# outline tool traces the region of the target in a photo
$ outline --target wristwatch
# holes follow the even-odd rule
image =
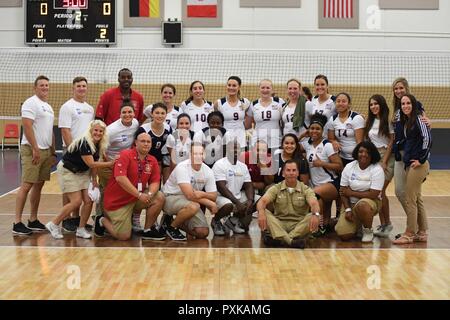
[[[316,216],[319,217],[320,217],[320,213],[319,212],[316,212],[312,214]]]

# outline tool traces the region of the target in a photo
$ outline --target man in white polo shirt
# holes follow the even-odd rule
[[[64,150],[70,145],[73,140],[83,135],[88,128],[91,121],[94,120],[94,108],[86,102],[87,92],[88,88],[87,81],[85,77],[78,76],[73,79],[73,97],[64,103],[61,108],[59,114],[58,126],[61,130]],[[72,217],[64,220],[62,224],[64,229],[69,232],[75,232],[79,224],[79,208],[72,213]],[[69,200],[65,194],[63,194],[63,205],[67,204]]]
[[[163,210],[165,214],[163,217],[161,226],[172,240],[184,241],[186,238],[179,230],[180,227],[193,236],[197,238],[206,238],[209,233],[209,227],[204,213],[201,208],[202,206],[208,208],[213,216],[217,211],[217,207],[216,203],[217,191],[213,172],[207,165],[203,163],[204,155],[204,147],[200,144],[192,143],[190,153],[191,151],[190,159],[183,161],[176,166],[163,188],[166,200]],[[176,219],[172,220],[172,215],[176,215]]]
[[[34,88],[35,94],[24,102],[21,109],[23,130],[21,154],[22,172],[22,183],[20,187],[16,198],[15,219],[12,230],[14,234],[24,235],[28,235],[35,231],[46,231],[45,227],[37,218],[38,209],[41,196],[41,191],[45,181],[50,180],[50,174],[51,166],[56,163],[55,144],[55,138],[53,132],[54,113],[52,108],[47,102],[49,91],[49,79],[42,75],[37,77],[34,83]],[[23,211],[28,194],[30,192],[31,215],[28,223],[28,227],[21,222]]]
[[[217,199],[218,213],[212,218],[211,223],[214,235],[223,235],[231,230],[236,234],[245,233],[252,219],[252,214],[255,210],[254,201],[254,190],[250,174],[246,165],[238,160],[241,152],[240,145],[235,139],[226,144],[226,156],[215,163],[213,167],[217,188],[219,192]],[[229,216],[224,225],[222,224],[221,219]],[[234,215],[230,216],[231,212]]]

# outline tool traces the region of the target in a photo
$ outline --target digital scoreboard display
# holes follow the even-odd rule
[[[25,43],[32,45],[57,44],[65,45],[68,44],[100,44],[107,45],[116,43],[116,0],[26,0],[25,29]]]

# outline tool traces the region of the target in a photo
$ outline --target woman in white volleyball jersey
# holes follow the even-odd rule
[[[227,81],[226,92],[226,96],[217,100],[214,104],[214,110],[222,113],[224,117],[224,127],[229,133],[231,137],[237,139],[242,149],[248,146],[246,139],[244,123],[246,112],[250,104],[248,99],[240,97],[240,89],[242,82],[240,78],[236,76],[230,76]]]
[[[182,113],[178,116],[177,123],[177,129],[173,133],[168,136],[166,144],[167,149],[170,156],[170,173],[174,170],[175,166],[185,160],[189,159],[190,151],[190,147],[194,136],[194,132],[190,130],[191,126],[191,120],[188,114]]]
[[[343,91],[336,96],[336,109],[338,114],[331,117],[328,122],[328,138],[332,143],[335,150],[338,151],[344,166],[353,161],[354,160],[352,155],[353,151],[357,144],[363,141],[365,122],[364,118],[358,113],[351,111],[351,96]]]
[[[197,80],[191,83],[189,91],[190,91],[190,97],[186,101],[182,102],[181,107],[182,113],[187,113],[190,117],[192,122],[191,131],[198,132],[207,127],[208,127],[207,118],[209,113],[213,111],[212,103],[204,99],[205,93],[205,87],[202,82]]]
[[[331,231],[332,227],[330,226],[332,201],[338,199],[339,195],[339,173],[343,170],[342,162],[340,158],[330,142],[323,138],[323,131],[327,121],[326,116],[319,114],[314,114],[311,118],[311,123],[309,127],[309,132],[310,136],[309,140],[300,143],[306,153],[306,158],[309,165],[311,186],[318,197],[321,208],[321,212],[323,217],[323,222],[320,228],[318,235]]]
[[[166,129],[169,129],[169,127],[173,130],[175,130],[177,126],[177,118],[180,113],[180,107],[174,105],[174,98],[176,94],[176,90],[175,85],[168,83],[162,85],[160,90],[161,96],[161,101],[165,104],[167,108],[166,124]],[[153,105],[153,103],[145,108],[143,112],[145,117],[151,120],[151,116]]]
[[[336,114],[335,100],[335,96],[328,94],[328,78],[324,75],[319,74],[315,77],[314,81],[314,85],[316,96],[310,101],[306,102],[305,109],[305,124],[308,128],[310,126],[312,114],[313,115],[317,113],[321,114],[325,116],[329,119]],[[305,133],[299,136],[300,140],[309,134],[307,130]],[[327,128],[325,128],[324,133],[324,138],[328,137],[327,136]]]
[[[259,83],[260,99],[253,101],[247,111],[246,128],[250,129],[254,123],[255,130],[252,136],[252,142],[251,144],[253,147],[258,139],[266,141],[271,150],[275,150],[280,147],[281,135],[280,123],[282,111],[282,105],[284,104],[284,100],[278,97],[273,97],[273,85],[271,80],[265,79]]]
[[[374,235],[381,237],[388,237],[393,228],[390,219],[390,210],[388,197],[387,197],[385,192],[387,187],[392,179],[394,174],[394,166],[395,160],[392,150],[394,139],[394,129],[392,124],[389,120],[389,108],[384,97],[378,94],[376,94],[369,98],[368,115],[364,132],[364,139],[372,142],[379,152],[381,157],[380,164],[384,171],[385,178],[381,196],[382,200],[381,210],[379,216],[381,224],[375,230]]]
[[[283,106],[282,117],[280,122],[282,129],[284,135],[291,133],[295,134],[297,137],[302,134],[307,130],[304,122],[305,116],[305,111],[307,98],[302,95],[302,90],[301,81],[294,79],[290,79],[287,83],[287,90],[288,98],[286,102]]]

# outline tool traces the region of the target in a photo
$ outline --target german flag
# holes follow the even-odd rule
[[[129,7],[130,17],[142,17],[159,18],[160,16],[160,0],[129,0]]]

